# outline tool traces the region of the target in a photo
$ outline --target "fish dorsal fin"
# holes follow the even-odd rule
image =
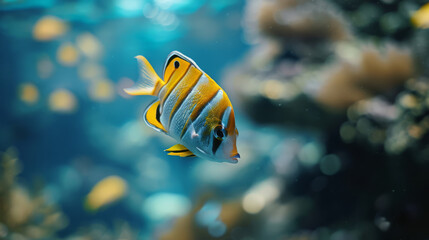
[[[195,157],[195,154],[194,154],[188,149],[184,146],[180,144],[177,144],[165,150],[167,153],[168,151],[168,155],[184,157]]]
[[[166,131],[163,125],[161,124],[160,119],[159,106],[160,102],[159,101],[155,101],[147,108],[144,115],[144,119],[147,125],[148,125],[157,131],[161,132],[166,133]]]
[[[191,66],[193,66],[202,72],[203,72],[198,66],[192,59],[177,51],[172,51],[168,56],[164,66],[164,74],[163,74],[165,83],[166,82],[168,82],[175,71],[178,70],[184,74],[191,64]]]

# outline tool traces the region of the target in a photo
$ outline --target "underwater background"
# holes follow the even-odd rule
[[[20,240],[31,239],[159,239],[163,240],[224,239],[352,240],[357,239],[429,239],[429,55],[429,4],[423,0],[179,0],[79,0],[0,0],[0,239]],[[144,55],[160,75],[167,56],[174,49],[190,57],[226,91],[234,107],[239,135],[237,142],[241,158],[237,164],[219,163],[197,158],[169,157],[163,150],[175,144],[175,140],[144,125],[142,114],[154,96],[128,96],[123,90],[139,79],[136,55]]]

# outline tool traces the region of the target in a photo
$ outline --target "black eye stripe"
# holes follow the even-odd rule
[[[177,61],[174,62],[174,67],[177,69],[180,65],[181,64]]]
[[[219,147],[222,142],[222,141],[218,139],[215,137],[213,137],[213,142],[212,151],[214,156]]]
[[[227,134],[224,129],[220,124],[219,126],[217,126],[214,130],[214,135],[216,138],[223,139],[225,137],[226,137]]]
[[[160,108],[159,103],[156,110],[156,118],[159,123],[160,121],[160,114],[161,116],[160,112]]]
[[[224,136],[224,134],[221,128],[216,128],[215,131],[215,137],[218,138],[223,138]]]

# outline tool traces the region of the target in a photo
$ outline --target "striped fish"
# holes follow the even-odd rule
[[[169,54],[164,67],[163,80],[158,76],[146,58],[140,55],[136,57],[138,61],[140,70],[140,80],[132,87],[123,90],[131,95],[152,95],[158,98],[147,108],[144,114],[144,119],[147,125],[176,139],[179,143],[165,150],[170,155],[184,157],[197,156],[215,161],[237,163],[240,156],[237,151],[236,144],[238,133],[235,124],[235,118],[233,108],[227,95],[214,80],[207,75],[193,60],[179,52],[174,51]]]

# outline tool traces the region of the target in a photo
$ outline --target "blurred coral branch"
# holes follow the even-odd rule
[[[19,161],[16,149],[10,148],[1,155],[0,182],[0,207],[1,211],[0,218],[0,224],[5,231],[1,231],[0,239],[4,237],[14,239],[14,237],[21,239],[39,239],[53,236],[59,230],[65,227],[67,223],[65,216],[58,209],[55,205],[49,204],[40,192],[36,190],[32,195],[26,188],[16,183],[16,176],[20,173]]]
[[[344,60],[337,65],[331,73],[327,76],[327,80],[320,90],[315,99],[326,106],[336,109],[343,109],[360,100],[374,96],[378,94],[384,93],[397,87],[403,84],[409,79],[415,75],[413,60],[410,51],[396,47],[392,45],[387,45],[385,55],[379,50],[371,46],[366,47],[362,49],[356,63]]]

